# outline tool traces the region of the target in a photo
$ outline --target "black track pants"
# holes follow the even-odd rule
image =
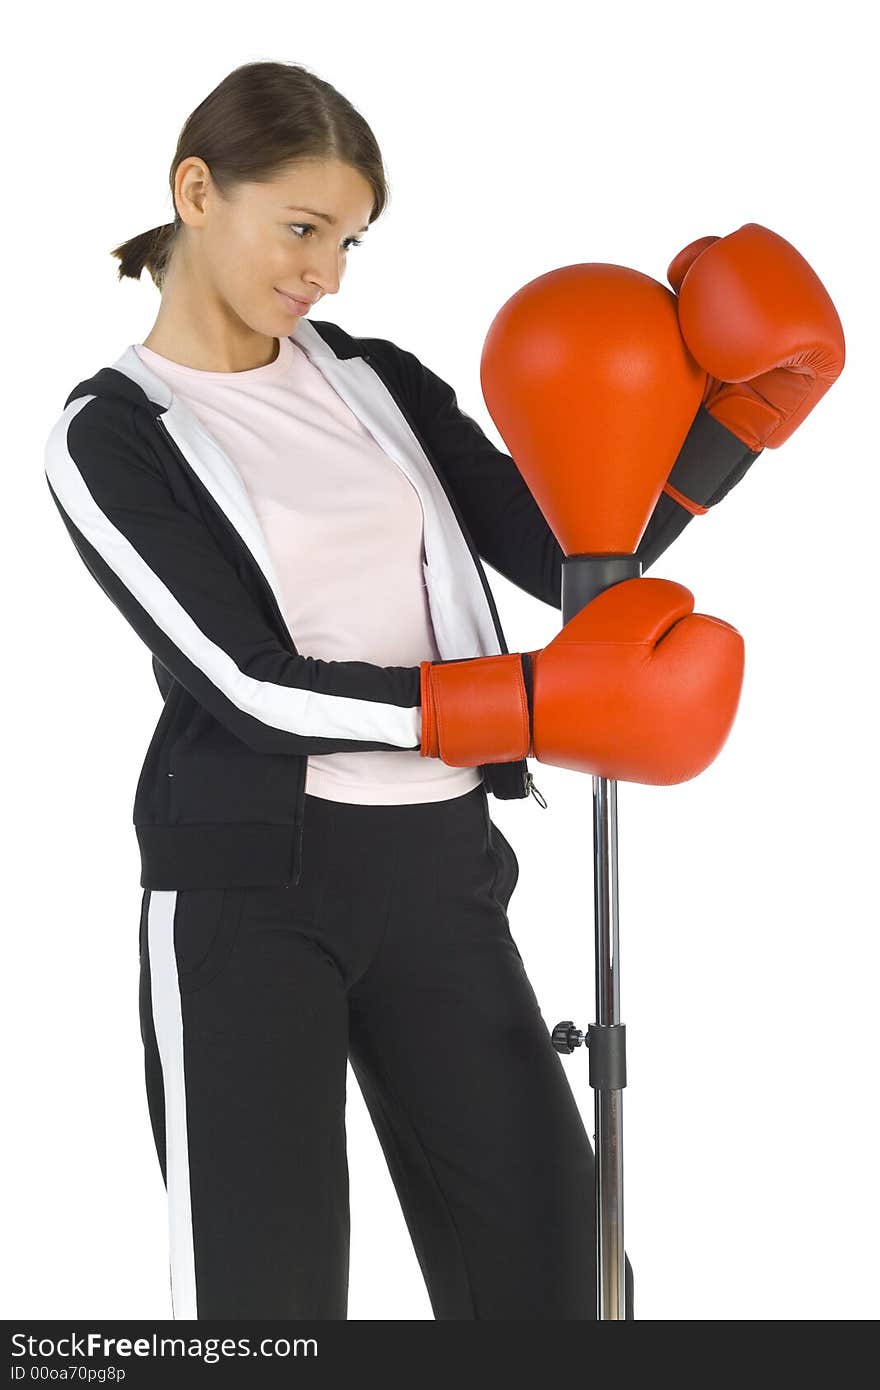
[[[297,886],[144,891],[140,927],[140,1014],[150,1118],[168,1196],[172,1309],[175,1319],[346,1319],[349,1261],[348,1173],[344,1119],[347,1066],[349,1058],[389,1165],[436,1319],[595,1319],[594,1157],[572,1090],[509,930],[506,910],[519,873],[515,854],[489,815],[487,792],[482,784],[463,796],[438,802],[376,807],[306,797],[303,878]],[[627,1259],[627,1317],[632,1317],[632,1272]]]

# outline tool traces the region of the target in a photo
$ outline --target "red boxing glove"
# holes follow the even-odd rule
[[[845,359],[844,335],[838,314],[822,282],[794,246],[773,231],[757,223],[748,223],[724,238],[706,236],[685,247],[671,263],[666,276],[678,296],[679,325],[689,352],[709,375],[701,404],[753,452],[784,444],[842,372]]]
[[[841,323],[824,286],[792,244],[760,224],[748,223],[726,238],[706,236],[684,248],[668,267],[668,280],[678,295],[679,324],[687,349],[708,375],[702,402],[636,549],[644,572],[696,516],[704,515],[738,485],[765,447],[776,448],[789,438],[837,378],[844,365],[845,347]]]
[[[732,727],[743,681],[744,649],[741,634],[720,619],[693,613],[694,597],[683,585],[661,579],[635,578],[612,585],[572,618],[553,641],[540,651],[422,664],[422,755],[440,757],[451,766],[473,766],[534,756],[541,762],[615,779],[654,784],[680,783],[697,775],[718,755]]]

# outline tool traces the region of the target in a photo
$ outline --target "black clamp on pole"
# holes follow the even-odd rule
[[[555,1049],[560,1052],[571,1053],[574,1048],[583,1044],[589,1047],[589,1083],[594,1089],[618,1090],[626,1087],[626,1024],[606,1025],[590,1024],[586,1034],[576,1028],[570,1019],[557,1024],[552,1032],[552,1042]]]

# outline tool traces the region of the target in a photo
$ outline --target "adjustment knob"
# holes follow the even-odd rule
[[[552,1031],[551,1039],[554,1047],[558,1052],[571,1053],[575,1047],[580,1046],[586,1040],[583,1032],[575,1027],[573,1021],[567,1020],[557,1024]]]

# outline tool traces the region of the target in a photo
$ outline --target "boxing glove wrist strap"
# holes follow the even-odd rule
[[[420,662],[422,727],[420,752],[422,756],[437,757],[449,765],[461,767],[513,761],[533,755],[532,652]]]

